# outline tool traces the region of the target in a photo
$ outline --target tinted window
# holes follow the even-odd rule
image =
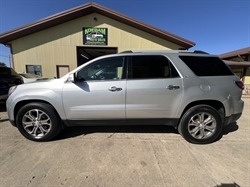
[[[198,76],[216,76],[233,75],[233,74],[230,68],[220,59],[216,57],[206,57],[188,56],[180,56],[178,57]]]
[[[163,56],[155,56],[150,55],[146,56],[132,56],[131,58],[132,60],[129,66],[129,78],[138,79],[143,79],[162,78],[179,77],[178,73],[177,72],[174,67],[169,65],[170,64],[167,58]]]
[[[19,78],[19,76],[12,68],[4,67],[0,67],[0,75],[11,76],[18,76]]]
[[[87,81],[92,80],[119,80],[123,78],[123,68],[125,60],[125,57],[115,57],[113,58],[109,58],[101,60],[89,65],[78,72],[77,76],[78,80],[83,80]]]

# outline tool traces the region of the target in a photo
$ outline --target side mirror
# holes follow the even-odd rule
[[[75,80],[75,75],[76,74],[73,73],[69,74],[69,75],[67,79],[67,82],[74,82]]]

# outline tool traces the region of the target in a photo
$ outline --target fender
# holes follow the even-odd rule
[[[10,97],[8,103],[11,103],[11,105],[6,105],[12,109],[7,111],[13,111],[10,113],[8,113],[10,121],[11,120],[15,120],[14,111],[14,109],[19,102],[27,101],[28,102],[30,100],[43,101],[51,104],[55,109],[58,113],[61,118],[62,119],[66,119],[66,118],[62,102],[61,91],[62,90],[54,91],[47,88],[37,88],[33,90],[26,90],[15,92],[13,94],[14,97]]]

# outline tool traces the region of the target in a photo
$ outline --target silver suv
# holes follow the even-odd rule
[[[10,88],[7,103],[7,109],[10,122],[19,129],[20,133],[27,138],[34,141],[47,141],[53,138],[66,126],[93,125],[156,125],[161,124],[175,127],[188,142],[203,144],[213,142],[221,133],[223,126],[235,121],[240,118],[244,104],[241,98],[244,85],[240,80],[221,59],[216,56],[199,51],[128,51],[123,53],[99,57],[86,63],[59,79],[50,80],[15,86]]]

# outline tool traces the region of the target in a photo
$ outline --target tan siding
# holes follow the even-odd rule
[[[243,70],[245,69],[241,68],[231,68],[234,73],[241,78],[242,78],[243,74]]]
[[[56,65],[69,65],[71,71],[77,66],[76,51],[76,46],[83,46],[83,42],[82,27],[99,27],[108,28],[108,46],[113,47],[118,47],[118,52],[129,50],[138,50],[142,49],[146,50],[155,49],[177,49],[182,47],[152,35],[145,32],[124,24],[101,15],[95,13],[79,18],[51,28],[41,31],[13,41],[12,42],[14,65],[17,72],[25,72],[25,65],[42,65],[42,72],[44,77],[52,77],[56,76]],[[92,19],[95,17],[97,18],[97,23]]]
[[[239,57],[235,57],[233,58],[227,59],[231,61],[235,61],[239,62],[244,61],[244,58]]]
[[[243,68],[231,68],[233,72],[243,72]]]
[[[244,82],[246,84],[250,84],[250,68],[248,68],[246,74]]]

